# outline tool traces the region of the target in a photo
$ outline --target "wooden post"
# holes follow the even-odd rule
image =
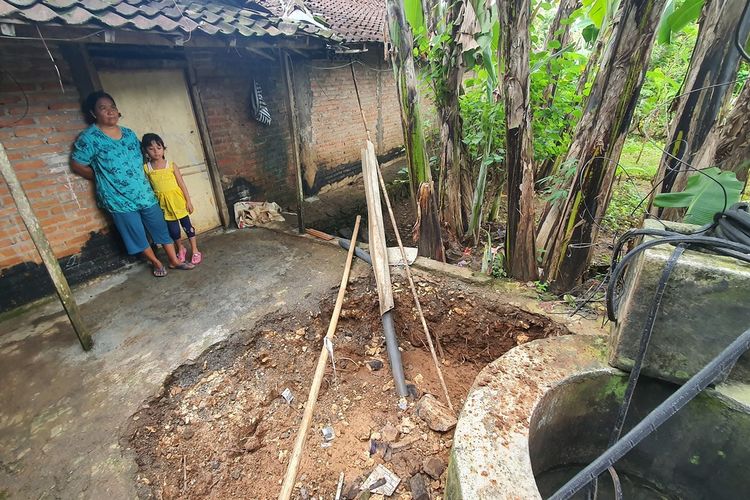
[[[290,57],[286,51],[280,51],[280,56],[282,60],[285,80],[287,88],[290,117],[291,133],[293,145],[293,152],[296,169],[297,193],[297,208],[298,230],[300,234],[304,234],[305,230],[303,216],[303,204],[304,198],[302,178],[302,169],[300,157],[299,128],[297,117],[297,111],[293,85],[293,71],[290,61]]]
[[[217,161],[211,142],[204,110],[200,96],[195,71],[188,56],[187,62],[186,75],[190,92],[190,96],[200,135],[205,155],[213,191],[216,201],[222,226],[227,229],[230,226],[231,220],[224,193]]]
[[[0,143],[0,171],[8,186],[11,195],[18,209],[20,215],[32,239],[55,286],[58,295],[74,329],[83,349],[88,352],[92,346],[92,340],[84,324],[77,304],[74,299],[71,290],[48,241],[31,207],[28,199],[8,159],[4,146]]]
[[[343,302],[350,271],[361,219],[358,214],[356,220],[343,274],[334,309],[319,357],[314,376],[305,406],[302,420],[296,437],[294,446],[279,495],[279,500],[289,500],[293,490],[307,433],[310,426],[328,358],[328,353],[326,341],[330,342],[336,329]]]

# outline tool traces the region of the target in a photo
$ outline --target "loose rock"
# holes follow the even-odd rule
[[[422,470],[429,476],[434,479],[439,479],[445,469],[445,465],[442,460],[434,456],[425,459],[422,465]]]
[[[433,430],[439,432],[446,432],[454,428],[457,423],[456,417],[452,415],[450,410],[433,396],[429,394],[425,394],[416,405],[415,413]]]
[[[367,362],[367,368],[371,371],[377,371],[383,368],[384,364],[381,360],[374,359]]]
[[[381,432],[382,438],[387,442],[395,442],[397,439],[399,434],[399,430],[389,422],[383,427]]]
[[[245,441],[244,448],[246,452],[253,452],[261,448],[262,444],[261,440],[256,436],[252,436]]]
[[[412,497],[413,500],[430,500],[430,496],[425,482],[424,476],[421,474],[414,474],[409,480],[409,485]]]

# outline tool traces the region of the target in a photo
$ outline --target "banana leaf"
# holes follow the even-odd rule
[[[737,180],[735,172],[729,171],[722,171],[716,167],[711,167],[688,177],[686,188],[683,192],[665,193],[658,194],[653,201],[655,206],[665,208],[688,208],[683,222],[691,224],[702,225],[712,222],[715,214],[721,212],[740,200],[743,183]]]

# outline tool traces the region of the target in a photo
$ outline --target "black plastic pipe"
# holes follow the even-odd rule
[[[606,450],[603,454],[582,470],[552,496],[549,500],[567,500],[583,488],[615,463],[645,438],[659,427],[720,376],[729,371],[740,357],[750,348],[750,328],[743,333],[716,357],[661,404],[651,412],[629,432],[613,446]]]
[[[358,247],[355,247],[355,254],[357,257],[371,265],[372,265],[371,256],[366,252]],[[351,241],[347,239],[339,238],[338,241],[339,245],[346,250],[350,249]]]
[[[381,317],[385,337],[390,341],[386,342],[393,377],[396,390],[400,397],[406,397],[408,390],[406,385],[404,372],[395,331],[393,316],[393,310],[385,312]],[[371,256],[362,249],[355,246],[355,255],[372,266]],[[341,247],[347,250],[351,247],[351,240],[339,238],[338,242]]]

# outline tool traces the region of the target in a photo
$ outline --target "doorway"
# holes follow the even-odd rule
[[[220,226],[219,215],[201,139],[183,69],[151,69],[123,70],[103,69],[98,71],[102,87],[116,99],[118,108],[122,114],[120,124],[133,130],[139,138],[144,134],[150,132],[156,133],[162,137],[167,147],[167,159],[174,162],[179,168],[190,194],[194,209],[191,220],[198,234]]]

